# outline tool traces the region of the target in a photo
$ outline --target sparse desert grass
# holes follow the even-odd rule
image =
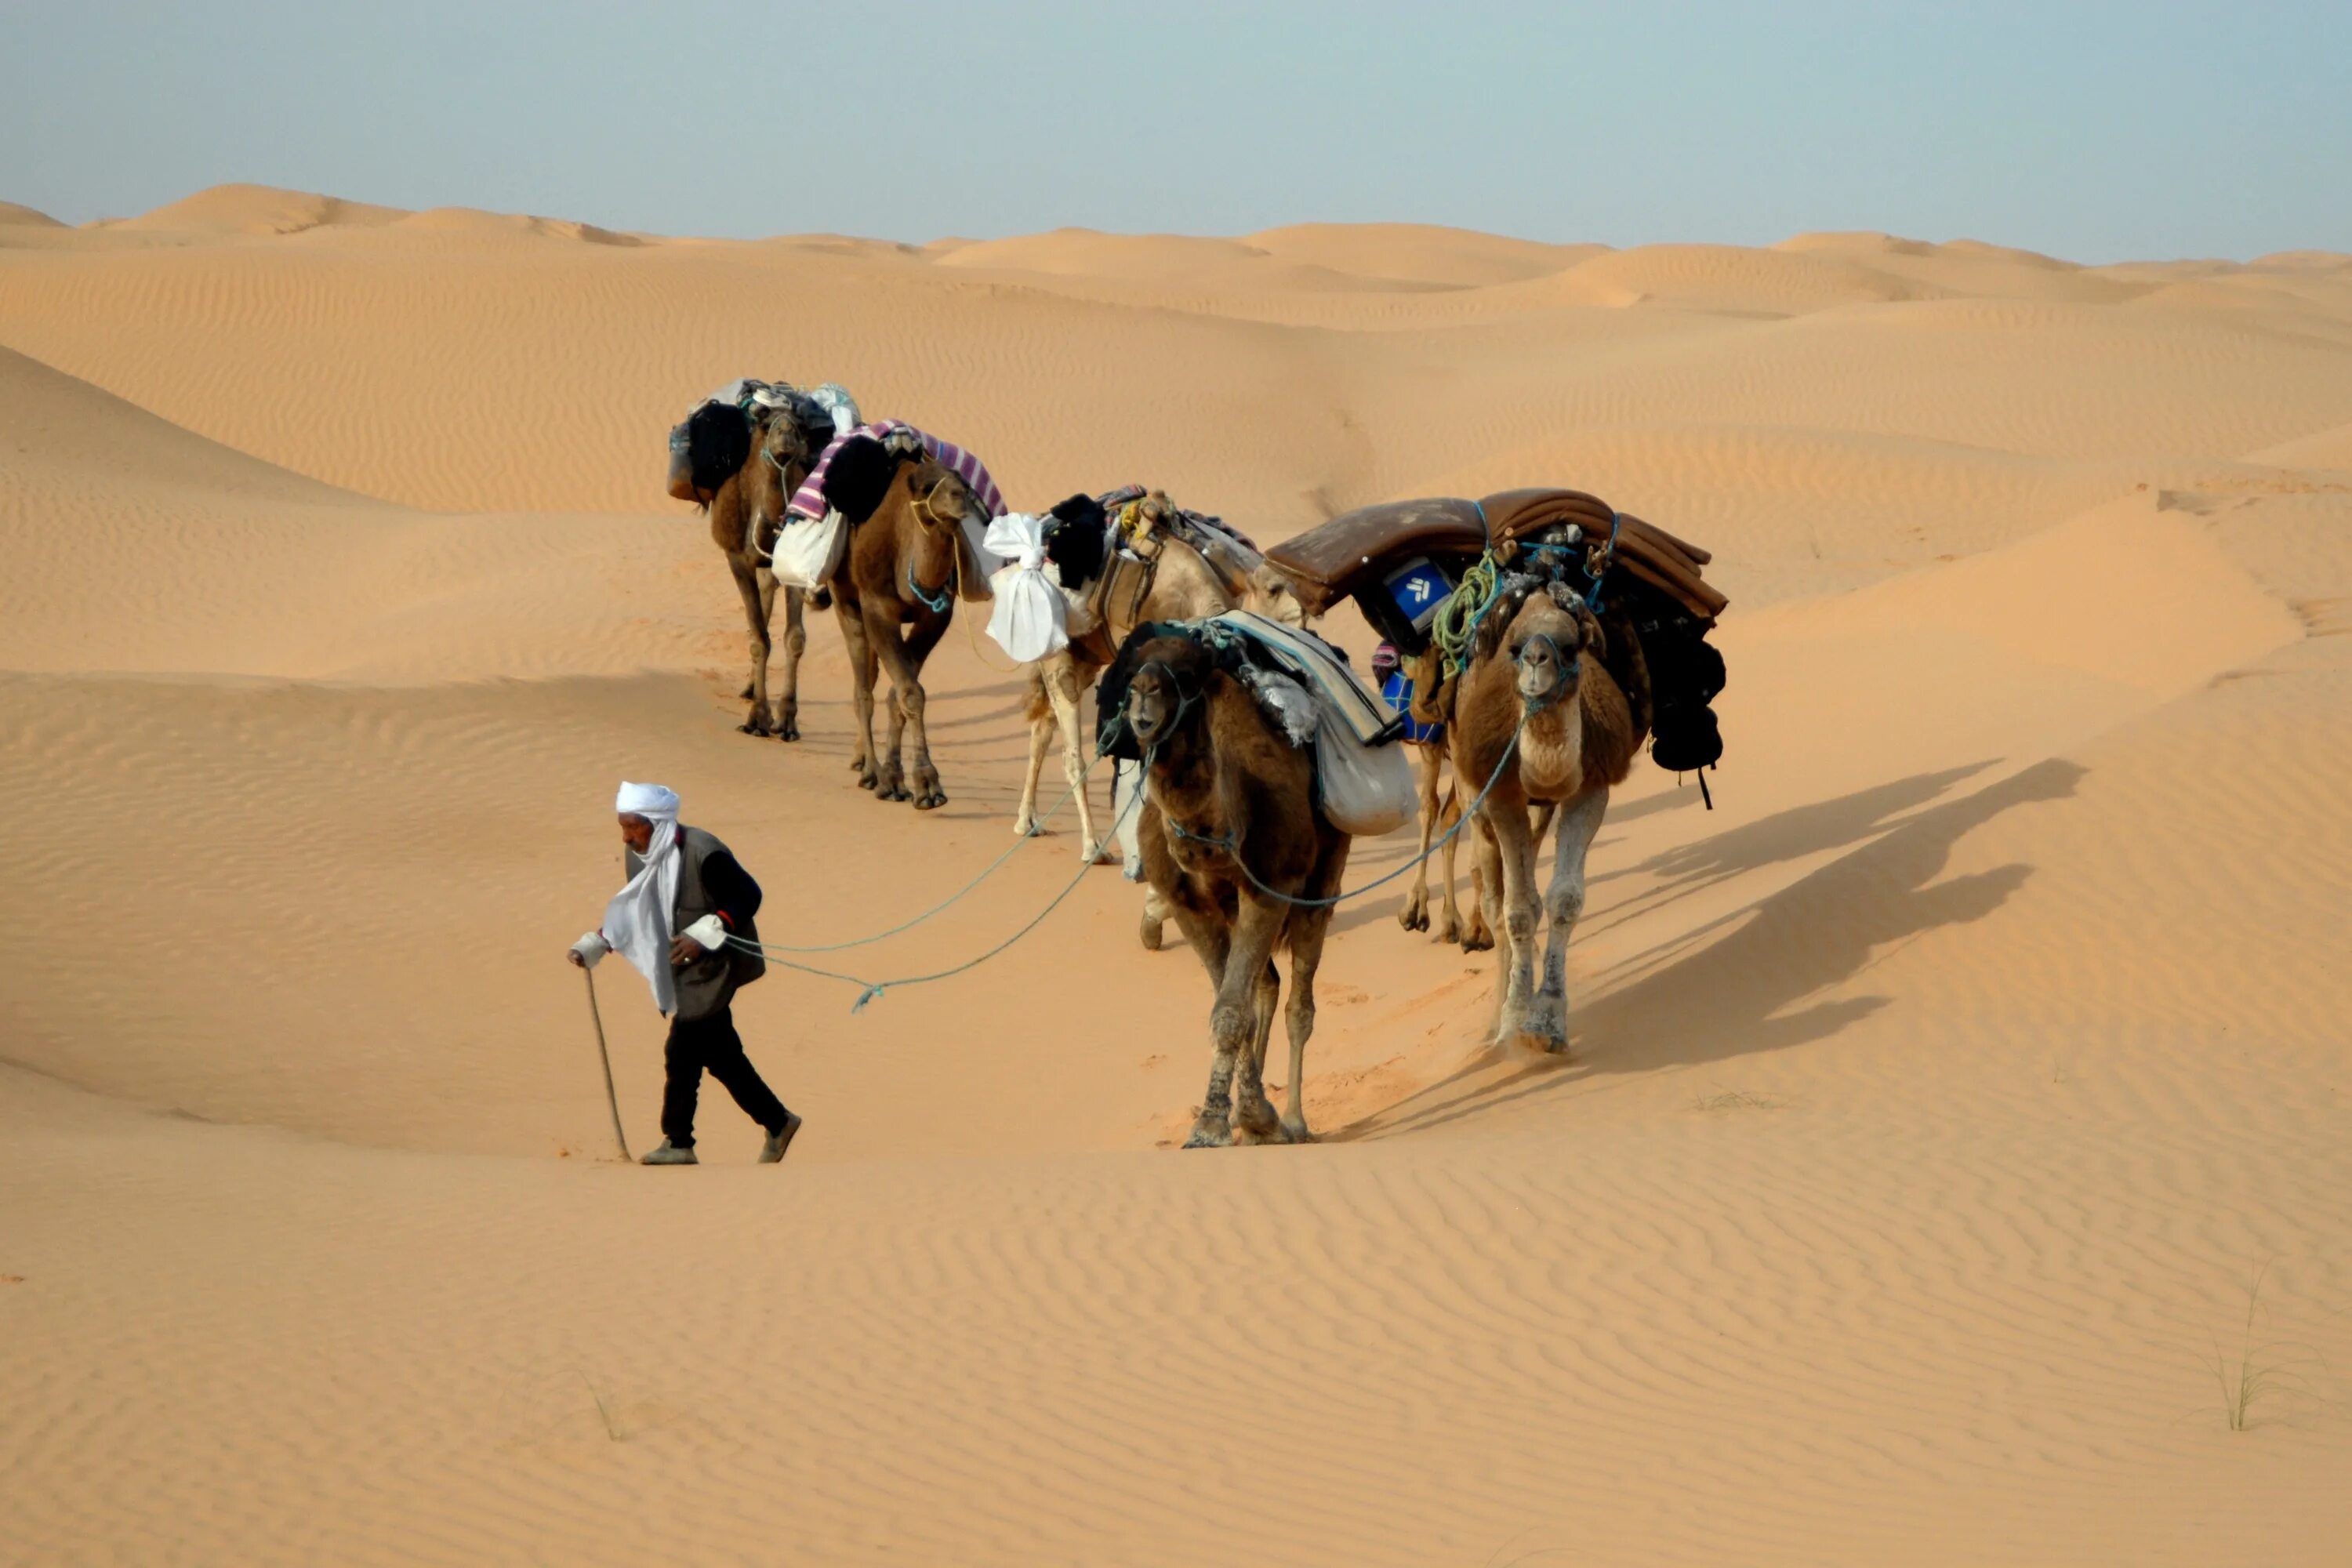
[[[1770,1110],[1783,1109],[1784,1103],[1761,1094],[1738,1089],[1695,1096],[1691,1103],[1694,1110],[1705,1113],[1717,1113],[1744,1110]]]
[[[2234,1354],[2214,1340],[2211,1366],[2221,1389],[2224,1418],[2231,1431],[2242,1433],[2252,1428],[2253,1405],[2273,1392],[2289,1388],[2307,1394],[2312,1392],[2301,1368],[2319,1361],[2316,1352],[2298,1342],[2256,1338],[2257,1319],[2268,1320],[2260,1297],[2271,1266],[2266,1262],[2256,1271],[2247,1289],[2247,1307]]]

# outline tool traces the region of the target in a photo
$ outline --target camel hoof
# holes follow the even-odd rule
[[[929,792],[916,796],[913,803],[917,811],[930,811],[945,805],[948,798],[941,790],[935,787]]]
[[[1182,1146],[1188,1149],[1232,1147],[1234,1141],[1233,1135],[1229,1128],[1223,1125],[1196,1125]]]
[[[869,773],[862,773],[858,779],[859,787],[866,790],[873,791],[877,789],[877,780],[876,776]]]
[[[1448,921],[1441,930],[1435,940],[1444,943],[1460,945],[1464,940],[1458,921]]]
[[[797,742],[802,739],[802,733],[795,716],[787,716],[779,724],[776,731],[777,737],[781,742]]]
[[[1147,951],[1157,952],[1162,949],[1164,935],[1161,921],[1146,916],[1140,922],[1139,935],[1142,945]]]
[[[1472,953],[1491,951],[1495,945],[1491,933],[1474,930],[1461,940],[1462,950],[1466,953]]]
[[[1565,1037],[1532,1029],[1524,1029],[1512,1033],[1508,1037],[1510,1047],[1533,1055],[1566,1056],[1569,1047]]]
[[[1029,818],[1017,819],[1013,826],[1013,835],[1016,838],[1039,837],[1047,836],[1046,831],[1042,824]]]
[[[745,687],[739,691],[738,696],[739,700],[749,700],[754,696],[754,690],[751,684],[747,683]]]
[[[1309,1144],[1316,1142],[1314,1134],[1303,1121],[1293,1123],[1286,1120],[1281,1125],[1283,1141],[1293,1145]]]

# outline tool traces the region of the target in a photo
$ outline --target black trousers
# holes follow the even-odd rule
[[[722,1007],[708,1016],[691,1020],[674,1017],[666,1047],[666,1082],[661,1120],[662,1133],[673,1146],[692,1147],[701,1076],[706,1070],[726,1089],[741,1110],[764,1130],[773,1133],[788,1121],[788,1110],[762,1080],[748,1058],[731,1017],[731,1007]]]

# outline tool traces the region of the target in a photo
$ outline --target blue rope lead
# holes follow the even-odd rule
[[[875,943],[912,929],[952,907],[991,877],[1032,839],[1043,836],[1034,832],[1015,838],[1012,846],[953,894],[937,905],[893,927],[878,932],[848,941],[822,944],[791,944],[768,942],[750,944],[769,957],[780,953],[820,953],[844,951]],[[1036,821],[1040,826],[1053,819],[1086,785],[1093,766],[1101,760],[1099,752],[1087,763],[1076,784],[1070,786]]]
[[[785,969],[858,985],[861,992],[850,1010],[856,1015],[888,990],[948,979],[975,968],[1001,954],[1034,930],[1078,887],[1093,866],[1083,866],[1077,875],[1034,917],[999,943],[968,961],[947,969],[925,974],[878,981],[782,959],[771,960]],[[1114,834],[1144,796],[1140,789],[1112,821]],[[729,945],[748,952],[763,952],[762,946],[730,935],[726,940]]]

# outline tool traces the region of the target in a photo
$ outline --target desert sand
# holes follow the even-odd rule
[[[0,935],[0,1563],[2343,1563],[2352,1544],[2352,257],[2085,266],[1986,244],[1824,233],[1768,247],[1552,246],[1417,226],[1303,226],[1234,239],[1067,233],[914,247],[827,236],[719,242],[226,186],[137,218],[74,227],[0,205],[0,854],[16,870]],[[1715,550],[1730,672],[1715,805],[1645,761],[1612,805],[1570,963],[1572,1054],[1531,1061],[1482,1045],[1495,965],[1399,930],[1385,889],[1339,917],[1306,1091],[1318,1146],[1179,1152],[1207,1062],[1207,988],[1192,956],[1138,945],[1139,890],[1102,868],[1032,937],[976,973],[851,1008],[849,987],[780,972],[738,1002],[753,1058],[808,1124],[783,1168],[753,1167],[757,1131],[709,1087],[698,1171],[614,1162],[581,978],[562,958],[619,879],[614,783],[659,777],[764,880],[772,940],[837,941],[925,909],[1005,847],[1023,752],[1017,676],[961,628],[932,664],[933,732],[951,805],[925,817],[854,787],[839,634],[814,621],[797,746],[740,736],[740,612],[701,519],[661,495],[664,433],[710,386],[740,375],[847,383],[866,405],[978,449],[1019,507],[1139,479],[1273,542],[1369,500],[1552,482],[1591,489]],[[1076,868],[1068,816],[968,901],[853,962],[875,978],[945,967],[1026,921]],[[598,975],[630,1137],[653,1142],[662,1021],[619,965]],[[1356,847],[1358,884],[1409,855],[1402,836]],[[2235,1430],[2224,1385],[2251,1357],[2254,1394]]]

